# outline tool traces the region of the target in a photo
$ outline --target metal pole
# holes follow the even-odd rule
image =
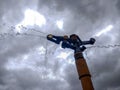
[[[85,59],[84,58],[82,52],[76,52],[75,54],[74,52],[75,61],[77,70],[79,77],[79,78],[81,81],[82,86],[83,90],[94,90],[94,88],[92,82],[90,73]]]

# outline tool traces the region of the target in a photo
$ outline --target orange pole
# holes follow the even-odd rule
[[[84,58],[82,52],[78,52],[74,54],[76,66],[79,77],[79,78],[81,81],[82,86],[83,90],[94,90],[94,88],[92,82],[90,73],[85,59]]]

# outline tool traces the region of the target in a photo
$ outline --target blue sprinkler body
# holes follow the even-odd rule
[[[77,36],[79,35],[73,34],[69,36],[71,37],[66,36],[68,35],[62,36],[57,36],[50,34],[46,36],[48,37],[47,38],[48,40],[53,42],[57,44],[61,44],[59,43],[62,42],[61,47],[65,49],[65,48],[69,48],[75,51],[75,53],[78,52],[82,52],[86,49],[85,45],[91,44],[92,46],[95,42],[95,39],[93,38],[89,38],[91,39],[87,41],[83,41]]]

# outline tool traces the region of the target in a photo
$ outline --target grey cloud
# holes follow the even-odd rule
[[[116,0],[116,6],[119,13],[120,13],[120,1],[118,0]]]
[[[92,22],[96,22],[99,18],[100,19],[104,17],[106,17],[106,15],[109,11],[110,8],[113,12],[112,8],[114,8],[114,4],[116,4],[112,1],[108,0],[104,1],[106,0],[97,0],[99,1],[94,0],[90,1],[86,0],[74,0],[76,1],[68,0],[70,1],[65,0],[59,1],[60,0],[51,1],[47,1],[41,0],[40,2],[40,6],[43,2],[46,6],[47,7],[49,7],[52,12],[54,9],[58,9],[57,10],[58,13],[59,9],[63,9],[59,11],[64,11],[64,9],[70,10],[72,15],[79,16],[79,18],[84,17],[89,20],[89,18]],[[111,5],[113,6],[110,6]]]

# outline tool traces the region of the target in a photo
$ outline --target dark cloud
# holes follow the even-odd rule
[[[116,6],[119,13],[120,13],[120,1],[118,0],[116,0]]]

